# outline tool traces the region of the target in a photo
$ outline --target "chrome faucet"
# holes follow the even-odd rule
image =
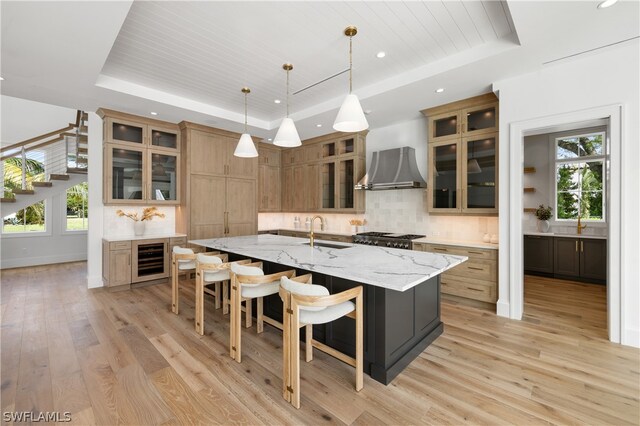
[[[319,218],[321,222],[321,229],[324,229],[324,220],[321,216],[317,215],[311,219],[310,228],[310,232],[309,236],[310,240],[310,246],[313,247],[314,245],[314,225],[315,219]]]
[[[578,235],[582,234],[582,229],[586,228],[588,226],[586,225],[581,225],[581,218],[580,214],[578,218],[577,229],[577,233]]]

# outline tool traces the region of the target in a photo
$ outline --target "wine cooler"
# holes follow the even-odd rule
[[[170,262],[169,245],[167,239],[153,239],[149,240],[142,240],[132,241],[132,254],[133,258],[132,267],[132,283],[164,278],[170,276]]]

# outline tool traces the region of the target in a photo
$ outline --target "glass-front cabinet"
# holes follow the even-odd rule
[[[429,168],[430,172],[428,185],[429,209],[430,212],[458,212],[460,209],[460,194],[458,190],[460,186],[460,154],[459,143],[455,141],[433,143],[429,147],[429,157],[430,161]]]
[[[458,137],[460,133],[460,112],[446,112],[448,113],[440,114],[429,118],[429,142],[435,142],[445,140],[454,137]]]
[[[336,207],[335,198],[336,200],[336,189],[335,168],[335,164],[336,163],[332,162],[322,164],[321,172],[322,190],[322,209],[332,209]]]
[[[464,109],[462,113],[463,119],[462,136],[468,137],[489,132],[498,132],[498,103],[494,101],[494,103],[482,105]]]
[[[465,138],[462,145],[463,153],[464,172],[462,176],[462,186],[463,190],[462,199],[462,209],[467,212],[488,213],[497,213],[497,134],[490,134],[483,137]]]
[[[179,131],[177,129],[171,129],[162,124],[154,124],[151,120],[143,122],[139,122],[113,117],[106,117],[105,122],[106,137],[104,142],[113,143],[133,144],[142,145],[158,149],[175,151],[179,149]]]
[[[112,144],[105,145],[105,173],[107,173],[107,179],[105,179],[105,189],[106,201],[110,203],[142,203],[145,199],[145,190],[146,180],[144,177],[146,166],[145,149]]]
[[[149,150],[150,176],[149,175],[150,188],[149,199],[160,202],[169,202],[169,204],[178,200],[178,189],[177,184],[179,173],[179,156],[176,154],[172,154],[160,151]]]

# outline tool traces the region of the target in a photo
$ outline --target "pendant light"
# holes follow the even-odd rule
[[[293,65],[289,63],[285,63],[282,67],[287,72],[287,81],[286,85],[287,89],[286,105],[287,109],[286,116],[283,120],[274,139],[274,145],[285,147],[294,147],[301,146],[301,140],[299,136],[293,120],[289,116],[289,72],[293,69]]]
[[[344,34],[349,37],[349,93],[343,102],[334,123],[333,128],[338,131],[347,132],[357,132],[367,129],[369,126],[360,103],[357,96],[352,93],[352,39],[357,33],[357,28],[354,26],[349,26],[344,30]]]
[[[472,146],[472,150],[471,157],[468,161],[467,166],[467,173],[470,174],[474,174],[481,173],[482,171],[477,160],[474,155],[475,151],[475,142],[471,142]]]
[[[246,158],[250,158],[257,157],[258,153],[251,137],[247,129],[247,96],[250,92],[250,88],[244,86],[241,90],[244,94],[245,100],[244,98],[245,114],[244,133],[242,134],[234,152],[234,156],[239,157]]]

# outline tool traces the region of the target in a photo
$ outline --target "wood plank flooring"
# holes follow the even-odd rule
[[[296,410],[281,397],[281,333],[268,325],[260,336],[252,329],[243,329],[243,362],[239,365],[228,356],[229,318],[213,308],[212,299],[206,299],[206,334],[200,337],[193,329],[194,307],[193,287],[184,282],[179,317],[170,312],[170,284],[114,293],[86,289],[86,263],[67,264],[1,271],[1,411],[70,412],[74,424],[409,424],[639,424],[640,351],[606,341],[606,287],[531,277],[525,279],[525,313],[523,321],[511,321],[486,311],[444,300],[442,309],[445,332],[387,387],[365,377],[364,390],[354,392],[352,368],[316,350],[312,363],[301,362],[302,409]]]

